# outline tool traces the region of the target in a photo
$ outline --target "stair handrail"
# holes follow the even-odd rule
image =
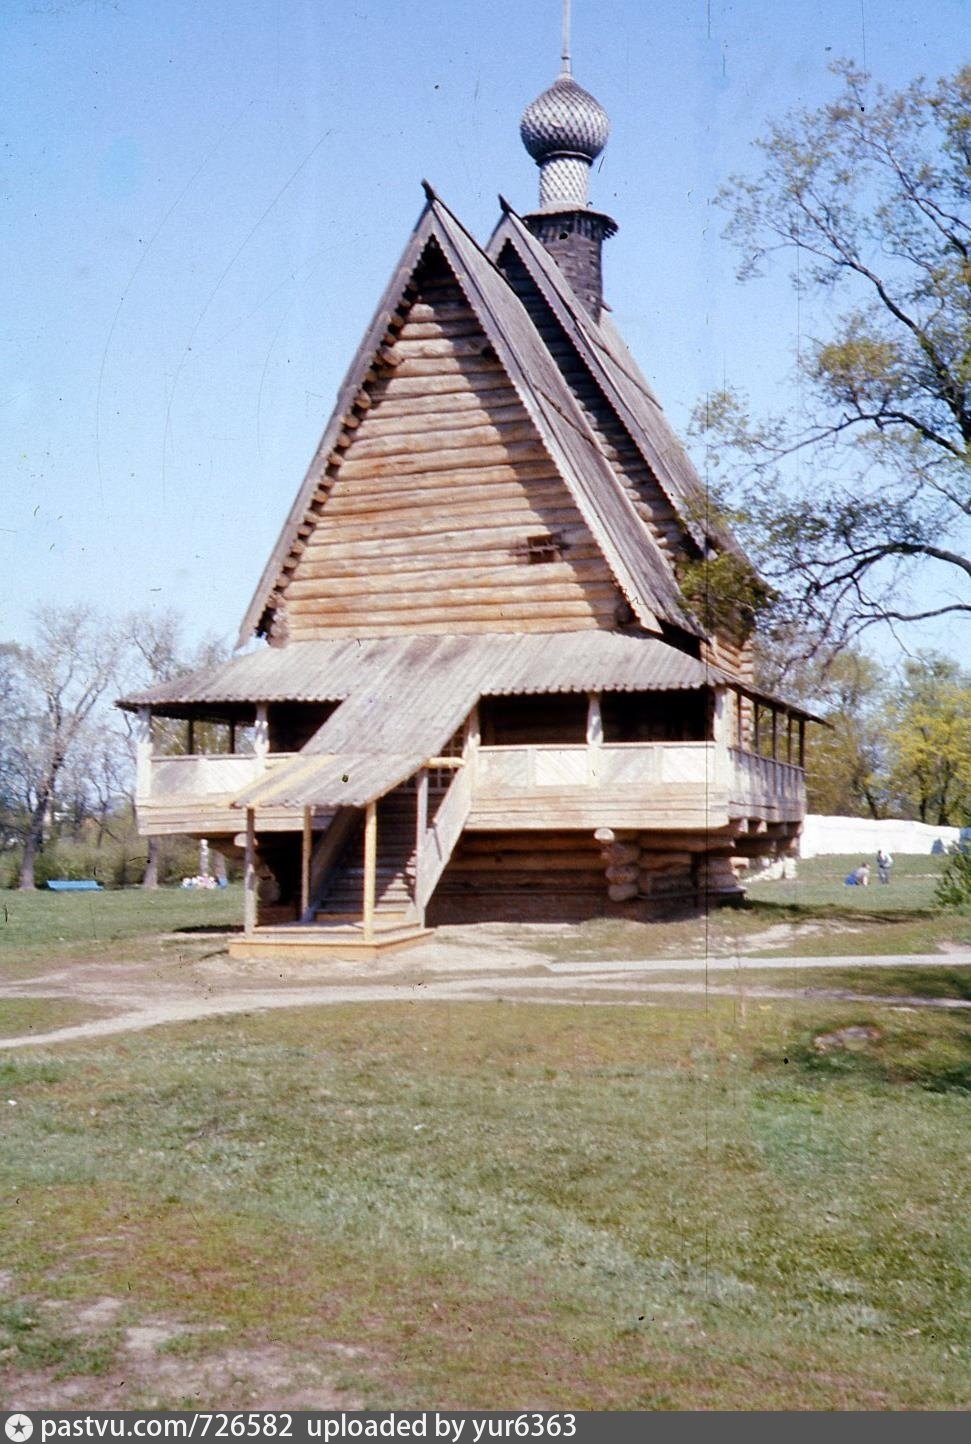
[[[423,912],[449,860],[470,812],[472,797],[473,769],[468,764],[468,742],[461,757],[449,759],[449,764],[454,770],[454,775],[437,808],[433,819],[425,829],[416,854],[414,896],[416,909]],[[440,759],[433,759],[429,765],[436,765]]]
[[[308,907],[300,920],[305,923],[313,922],[332,872],[347,844],[359,817],[359,809],[351,807],[339,807],[329,826],[319,838],[314,848],[311,863]]]

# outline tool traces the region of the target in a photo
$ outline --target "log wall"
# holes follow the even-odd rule
[[[445,269],[426,263],[417,277],[409,302],[392,321],[385,348],[330,458],[326,479],[315,501],[317,515],[303,527],[281,593],[275,639],[383,635],[399,632],[543,631],[614,627],[622,598],[607,565],[457,283]],[[538,560],[535,547],[546,537],[555,538],[560,551],[554,560]]]
[[[454,922],[500,920],[573,921],[602,915],[607,907],[607,883],[599,848],[591,832],[463,834],[429,904],[425,920],[431,925]]]

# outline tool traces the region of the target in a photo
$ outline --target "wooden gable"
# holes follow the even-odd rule
[[[616,626],[627,608],[609,567],[453,273],[432,238],[415,269],[352,416],[329,456],[327,485],[302,530],[299,549],[278,593],[271,637],[304,640],[325,636],[376,636],[400,632],[553,631]]]
[[[698,563],[706,554],[728,552],[746,560],[736,540],[720,520],[709,515],[704,487],[650,388],[628,356],[622,362],[617,353],[617,335],[607,335],[608,321],[594,322],[575,298],[555,261],[525,227],[504,201],[504,215],[486,249],[521,301],[579,405],[603,453],[672,571],[682,562]],[[753,675],[751,624],[740,619],[733,624],[725,620],[700,641],[700,656],[749,685]]]

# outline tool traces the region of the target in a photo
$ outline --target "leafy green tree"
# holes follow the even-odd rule
[[[729,391],[708,399],[696,421],[709,443],[710,459],[722,459],[731,502],[747,523],[746,541],[766,580],[779,593],[778,615],[845,642],[878,621],[909,622],[947,614],[971,616],[971,65],[932,85],[919,78],[898,93],[872,87],[866,75],[844,62],[841,94],[820,110],[794,113],[756,142],[763,163],[756,178],[733,178],[720,198],[731,214],[727,234],[742,251],[741,278],[755,277],[777,252],[793,260],[792,279],[821,333],[800,355],[802,402],[798,416],[752,421],[743,395]],[[914,601],[917,580],[936,587],[932,600]],[[805,452],[799,483],[790,458]]]
[[[892,709],[888,738],[893,758],[892,783],[905,808],[913,811],[921,821],[941,826],[965,824],[971,816],[971,676],[962,672],[955,662],[934,654],[924,654],[905,663],[903,684]]]
[[[887,731],[887,676],[877,662],[857,650],[849,649],[828,655],[820,651],[808,658],[793,660],[797,652],[797,641],[790,636],[760,639],[757,662],[759,684],[771,691],[780,691],[824,719],[828,726],[809,725],[806,738],[807,811],[814,813],[880,818],[888,815],[892,795],[888,786],[889,742]]]

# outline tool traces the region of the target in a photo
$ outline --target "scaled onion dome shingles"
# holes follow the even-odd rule
[[[592,163],[602,151],[608,139],[610,126],[607,113],[595,98],[568,75],[560,75],[555,82],[526,108],[521,121],[520,132],[523,143],[529,154],[539,163],[558,155],[578,155]]]

